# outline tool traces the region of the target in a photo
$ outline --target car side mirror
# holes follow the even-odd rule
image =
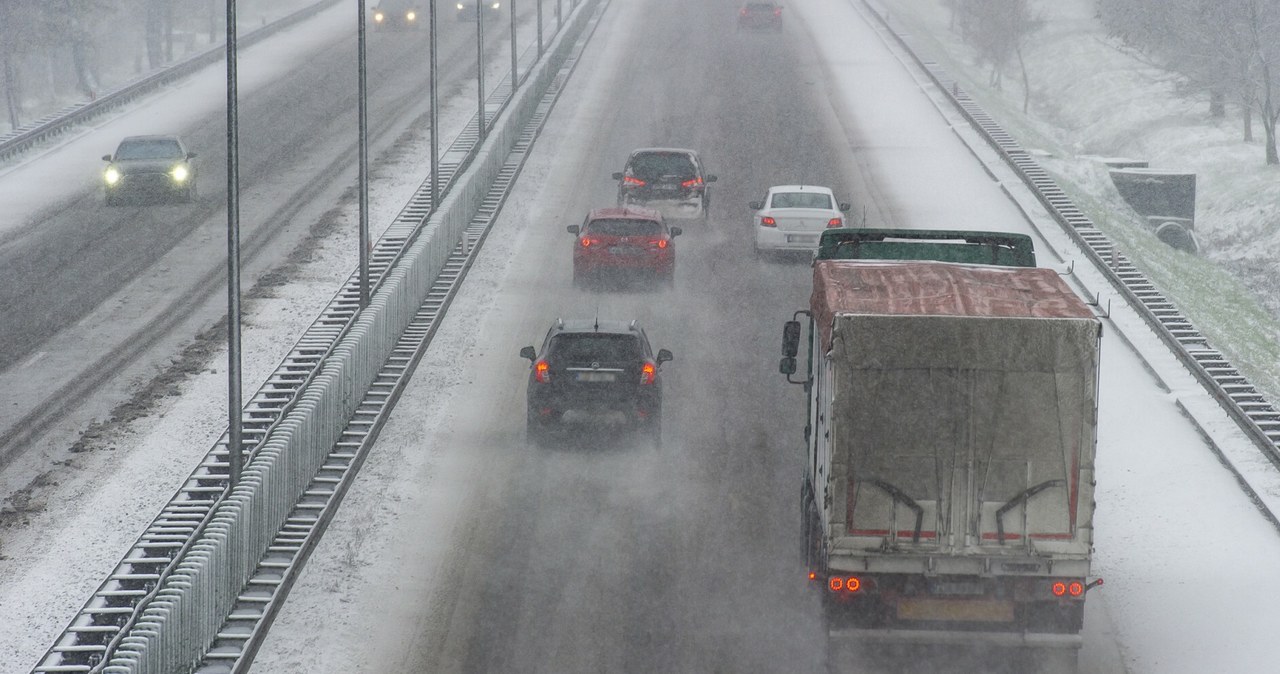
[[[533,346],[525,346],[520,351],[520,356],[527,359],[531,361],[531,363],[536,360],[536,352]]]
[[[667,349],[659,349],[656,358],[657,363],[660,365],[663,363],[673,361],[674,358],[672,352]]]
[[[102,157],[103,161],[107,161],[108,162],[112,161],[112,156],[111,154],[107,154]]]
[[[797,365],[796,357],[785,357],[780,360],[779,367],[779,373],[789,376],[795,374]]]
[[[580,225],[570,225],[566,227],[567,232],[574,235],[578,235],[580,231]]]
[[[755,210],[761,210],[763,207],[763,202],[757,201],[751,201],[748,205],[750,209]]]
[[[707,183],[712,183],[717,181],[717,177],[714,175],[708,175],[703,179]]]
[[[851,204],[847,202],[840,202],[839,205],[839,210],[842,212],[848,212],[851,208]]]
[[[679,227],[670,227],[670,233],[672,237],[675,237],[681,235],[683,230]]]
[[[623,178],[623,173],[621,172],[614,172],[612,175],[612,179],[615,180],[622,180]]]

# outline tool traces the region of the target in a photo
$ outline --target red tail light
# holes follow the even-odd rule
[[[641,373],[641,384],[654,384],[656,377],[656,366],[652,363],[647,362],[642,366]]]
[[[682,182],[682,187],[689,188],[695,187],[703,185],[703,181],[701,177],[696,177]]]
[[[1051,588],[1052,593],[1056,596],[1060,597],[1065,595],[1066,591],[1066,584],[1062,582],[1054,582]]]
[[[858,592],[862,586],[861,580],[857,576],[843,577],[833,576],[828,579],[828,589],[833,592],[839,592],[844,591],[851,592]]]
[[[664,239],[655,239],[650,241],[650,245],[659,249],[665,249],[669,244],[668,240]]]
[[[774,10],[774,16],[776,17],[780,17],[781,15],[781,8],[778,8]]]
[[[547,362],[542,360],[536,362],[534,366],[535,374],[535,381],[539,383],[549,383],[551,379],[549,371],[549,366]]]
[[[1085,589],[1083,584],[1077,581],[1073,581],[1067,585],[1067,590],[1070,595],[1074,597],[1079,597],[1084,593]]]
[[[583,238],[579,240],[583,248],[588,248],[593,245],[598,245],[599,241],[594,239],[588,238]]]
[[[760,224],[766,227],[777,227],[776,221],[773,217],[767,216],[762,216]]]
[[[624,184],[628,185],[637,186],[643,186],[647,183],[645,181],[640,179],[633,176],[624,176],[623,180]]]
[[[740,15],[743,16],[748,16],[749,12],[746,8],[742,8],[740,11]]]
[[[843,223],[842,218],[831,218],[827,224],[827,228],[837,228],[842,227]]]

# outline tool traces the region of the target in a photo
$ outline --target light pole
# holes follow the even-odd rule
[[[489,0],[476,0],[477,49],[478,111],[477,119],[478,127],[478,144],[483,142],[486,137],[484,78],[483,34],[484,8],[483,4]]]
[[[511,85],[511,95],[514,96],[518,81],[517,29],[516,16],[516,0],[508,0],[509,4],[510,24],[510,44],[511,73],[510,77]]]
[[[229,489],[237,486],[242,470],[242,409],[240,265],[238,170],[238,106],[237,79],[236,0],[226,0],[227,145],[227,191],[228,247],[227,263],[228,279],[228,412],[229,424],[228,437]]]
[[[438,208],[440,193],[439,168],[439,154],[438,135],[439,131],[437,74],[438,66],[437,31],[437,2],[429,2],[429,31],[430,45],[429,50],[430,88],[430,132],[432,149],[430,166],[431,180],[431,209],[433,213]]]
[[[368,307],[370,299],[369,256],[369,204],[368,159],[367,95],[366,28],[366,0],[358,0],[358,19],[357,23],[358,41],[358,112],[359,166],[358,171],[359,193],[359,223],[358,227],[359,265],[359,305],[362,310]]]

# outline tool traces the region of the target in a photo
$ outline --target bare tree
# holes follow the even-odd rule
[[[1030,0],[954,0],[953,25],[958,28],[963,39],[974,48],[980,61],[989,66],[989,83],[993,88],[1001,89],[1005,72],[1013,61],[1017,62],[1023,87],[1023,112],[1029,108],[1031,87],[1024,57],[1024,48],[1030,36],[1041,28],[1044,22],[1032,8]]]

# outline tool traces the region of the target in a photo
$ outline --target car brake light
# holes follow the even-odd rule
[[[778,8],[774,10],[774,16],[776,17],[780,17],[781,15],[781,8]]]
[[[760,224],[766,227],[777,227],[776,221],[773,217],[767,216],[762,216]]]
[[[583,248],[589,248],[590,246],[598,244],[598,240],[583,237],[580,241]]]
[[[740,14],[743,16],[747,16],[749,15],[749,11],[745,8],[744,8],[740,10]]]
[[[831,218],[827,224],[827,228],[837,228],[842,227],[843,223],[841,218]]]
[[[535,381],[539,383],[550,383],[549,364],[544,360],[536,362],[534,366],[535,372]]]
[[[656,377],[656,366],[652,363],[646,362],[641,369],[641,377],[640,384],[654,384]]]
[[[665,239],[655,239],[650,241],[650,245],[655,247],[659,249],[665,249],[668,245],[668,241]]]
[[[682,187],[689,188],[700,186],[704,183],[701,177],[696,177],[682,182]]]
[[[640,179],[633,176],[625,176],[623,179],[624,184],[636,186],[643,186],[647,183],[645,181]]]

